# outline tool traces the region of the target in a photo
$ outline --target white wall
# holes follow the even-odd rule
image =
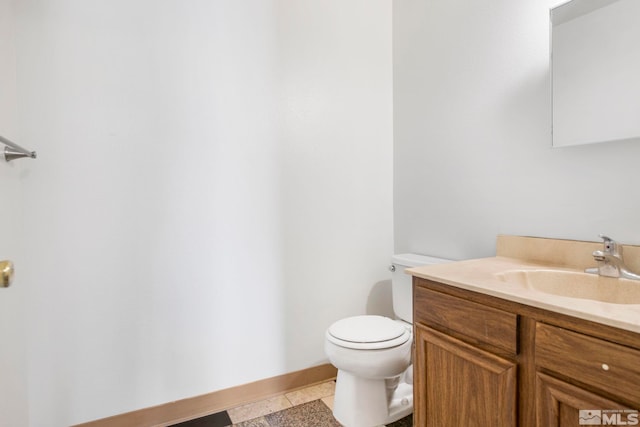
[[[635,185],[640,179],[640,145],[625,142],[551,149],[550,87],[548,63],[549,43],[548,9],[560,2],[529,0],[488,0],[474,1],[452,0],[402,0],[393,4],[394,100],[394,225],[396,251],[412,251],[459,259],[493,255],[495,248],[495,238],[498,233],[595,240],[598,233],[605,233],[623,242],[640,243],[638,216],[640,204]]]
[[[28,256],[22,269],[29,288],[29,399],[32,426],[58,426],[86,421],[242,384],[324,363],[323,332],[338,317],[366,312],[370,292],[389,276],[386,268],[392,248],[391,4],[383,0],[322,1],[148,0],[31,0],[20,2],[18,41],[19,120],[24,144],[39,151],[24,177]]]
[[[24,172],[24,164],[18,162],[6,163],[2,155],[0,159],[0,193],[2,197],[0,204],[0,223],[2,227],[0,234],[0,260],[10,260],[14,262],[16,270],[13,286],[6,288],[0,288],[0,427],[11,427],[24,425],[27,421],[28,413],[26,395],[26,344],[24,302],[26,294],[26,289],[22,280],[23,252],[23,232],[22,207],[23,193],[20,178]],[[17,120],[16,49],[15,36],[15,20],[12,2],[8,0],[0,0],[0,69],[0,135],[14,141],[19,141],[20,135]],[[0,144],[0,150],[4,150],[4,145]]]
[[[392,98],[391,3],[386,0],[322,0],[288,0],[279,2],[279,17],[278,21],[282,120],[283,118],[280,172],[282,205],[283,255],[281,270],[284,275],[286,346],[289,366],[302,367],[309,365],[311,353],[316,364],[323,360],[323,333],[330,322],[355,313],[374,313],[389,314],[391,305],[388,267],[393,248],[392,223]],[[379,301],[381,284],[387,291]]]

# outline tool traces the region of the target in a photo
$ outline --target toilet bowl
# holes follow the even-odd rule
[[[400,318],[395,320],[383,316],[371,315],[354,316],[336,321],[325,331],[325,352],[330,362],[338,369],[333,412],[335,418],[346,427],[371,427],[389,424],[407,416],[413,412],[413,383],[411,359],[413,341],[412,324],[412,290],[411,277],[403,273],[405,268],[438,263],[451,262],[447,260],[413,254],[403,254],[392,257],[392,288],[394,312]]]
[[[369,427],[393,422],[410,414],[413,407],[413,387],[406,387],[413,381],[400,378],[407,371],[411,363],[412,338],[411,325],[380,316],[358,316],[340,320],[326,330],[325,352],[330,361],[338,370],[333,412],[336,419],[344,425],[350,427]]]

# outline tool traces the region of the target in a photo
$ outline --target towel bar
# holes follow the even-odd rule
[[[35,151],[30,151],[11,141],[1,136],[0,137],[0,142],[6,145],[4,152],[5,161],[10,161],[18,158],[29,157],[34,159],[38,156]]]

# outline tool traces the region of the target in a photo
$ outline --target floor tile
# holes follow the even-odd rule
[[[233,425],[233,427],[271,427],[270,425],[264,417],[261,417],[246,421],[236,424]]]
[[[226,427],[231,425],[231,421],[226,411],[217,413],[188,421],[173,425],[172,427]]]
[[[332,396],[323,397],[321,400],[330,410],[333,410],[334,402],[334,395],[330,395]]]
[[[323,403],[319,399],[311,402],[305,403],[286,410],[264,416],[270,427],[312,427],[342,427],[333,417],[330,409]]]
[[[334,394],[335,390],[335,381],[330,381],[288,393],[285,395],[290,402],[294,406],[320,399]]]
[[[330,381],[254,403],[234,408],[215,414],[175,425],[175,427],[303,427],[342,427],[333,417],[332,410],[334,402],[335,381]],[[389,427],[413,427],[412,415],[385,426]]]
[[[227,411],[232,422],[235,424],[256,418],[291,407],[292,406],[290,402],[283,394],[269,399],[246,405],[230,409]]]

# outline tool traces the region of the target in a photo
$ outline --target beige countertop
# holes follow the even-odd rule
[[[554,257],[549,251],[549,243],[560,242],[559,246],[573,253],[583,254],[585,249],[590,256],[593,249],[602,247],[592,242],[580,242],[512,236],[498,236],[498,256],[407,269],[406,272],[414,276],[435,281],[460,288],[485,294],[511,301],[568,315],[634,332],[640,333],[640,304],[618,304],[554,295],[502,280],[497,276],[501,273],[512,270],[531,270],[550,269],[581,273],[589,263],[589,256],[576,261],[566,254],[558,254]],[[563,260],[559,263],[551,263],[550,260]],[[635,247],[628,251],[625,246],[625,251],[634,253]],[[554,249],[559,245],[552,245]],[[614,281],[618,279],[605,279]]]

